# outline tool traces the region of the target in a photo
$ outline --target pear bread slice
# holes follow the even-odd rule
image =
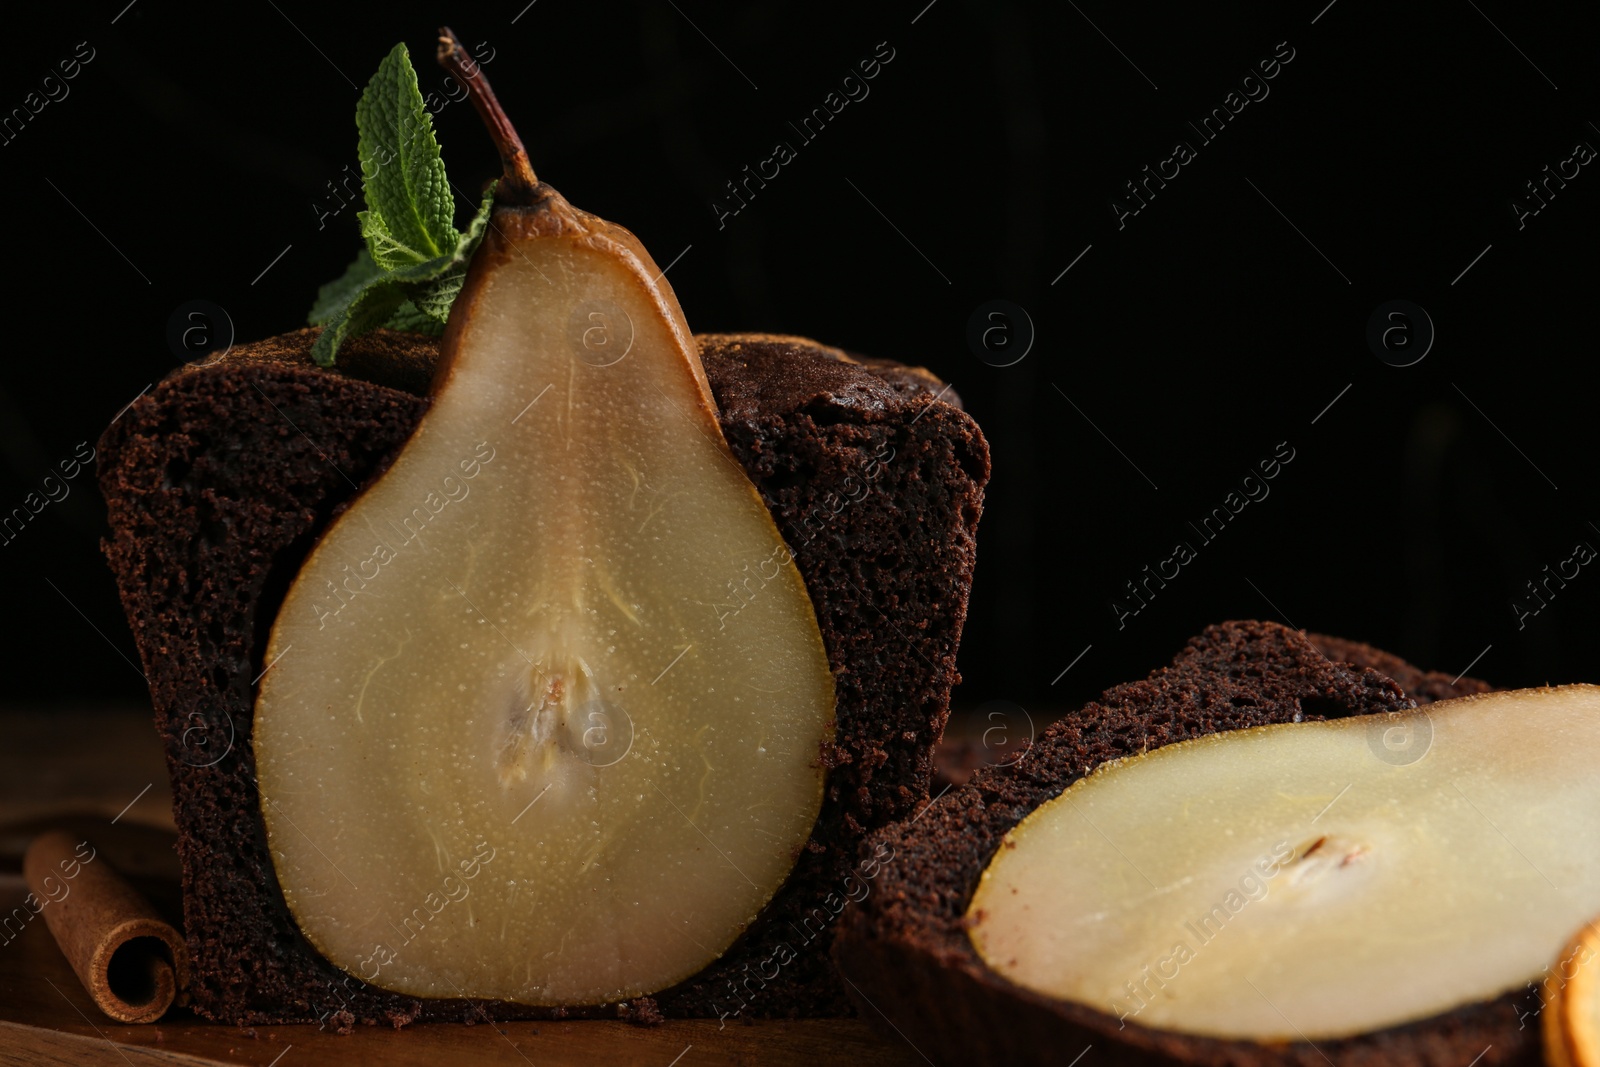
[[[439,350],[435,339],[381,330],[346,342],[336,370],[320,370],[310,359],[314,328],[235,347],[222,358],[175,371],[121,415],[101,438],[99,476],[112,532],[104,545],[144,665],[173,783],[194,1009],[210,1018],[236,1023],[405,1024],[417,1019],[744,1017],[850,1014],[851,1006],[826,954],[858,847],[866,832],[909,814],[926,797],[933,748],[945,722],[975,557],[975,532],[989,470],[987,444],[955,395],[925,371],[862,360],[798,337],[718,335],[696,339],[723,433],[776,523],[811,597],[835,684],[835,742],[816,756],[826,770],[821,812],[784,885],[721,958],[673,987],[620,1003],[541,1007],[393,994],[329,964],[297,927],[277,882],[261,816],[252,743],[254,701],[269,630],[292,579],[320,535],[362,487],[388,467],[424,413]]]
[[[1120,685],[1048,727],[1023,757],[978,770],[966,785],[948,790],[911,819],[876,832],[862,848],[883,866],[869,894],[845,911],[833,953],[863,1015],[909,1041],[933,1062],[970,1065],[1067,1063],[1088,1048],[1083,1064],[1203,1064],[1208,1065],[1445,1064],[1538,1062],[1538,1026],[1525,1024],[1529,996],[1522,990],[1411,1024],[1344,1039],[1261,1043],[1160,1030],[1088,1005],[1041,994],[1010,981],[985,964],[971,940],[969,906],[990,862],[1025,818],[1102,764],[1181,742],[1251,727],[1400,712],[1437,699],[1483,693],[1486,683],[1427,674],[1369,646],[1299,632],[1273,622],[1237,621],[1208,627],[1166,666],[1140,681]]]

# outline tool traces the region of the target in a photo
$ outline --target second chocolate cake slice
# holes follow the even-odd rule
[[[1429,675],[1369,646],[1295,631],[1272,622],[1232,622],[1206,628],[1172,662],[1143,680],[1120,685],[1048,727],[1021,759],[980,769],[909,820],[870,835],[862,856],[878,869],[871,893],[845,913],[833,951],[863,1014],[939,1063],[997,1065],[1066,1063],[1089,1047],[1086,1063],[1248,1065],[1279,1063],[1466,1064],[1493,1045],[1492,1062],[1537,1062],[1537,1029],[1519,1027],[1519,992],[1465,1007],[1445,1016],[1351,1038],[1266,1044],[1162,1031],[1084,1004],[1046,996],[1008,980],[984,962],[969,935],[973,897],[997,852],[1016,843],[1008,835],[1031,814],[1100,767],[1182,742],[1255,727],[1374,715],[1373,723],[1436,699],[1480,694],[1490,687],[1474,679]],[[1149,833],[1160,833],[1161,813],[1183,810],[1188,793],[1151,797]],[[1148,971],[1150,996],[1161,996],[1161,975]],[[1380,730],[1366,738],[1368,747],[1384,745]],[[1178,888],[1163,882],[1151,895]]]
[[[252,734],[255,695],[276,610],[318,537],[359,492],[389,466],[421,417],[436,350],[429,340],[384,331],[346,343],[337,372],[319,370],[308,359],[313,330],[237,348],[215,365],[176,372],[119,418],[101,441],[101,480],[113,530],[106,547],[145,667],[173,779],[195,1009],[238,1024],[319,1020],[331,1024],[492,1017],[828,1015],[851,1010],[826,952],[864,834],[910,813],[926,796],[932,749],[945,723],[970,581],[989,454],[980,431],[942,384],[912,367],[871,364],[799,338],[728,335],[700,338],[704,364],[731,452],[756,486],[791,551],[814,607],[835,684],[835,740],[817,755],[827,769],[821,813],[781,890],[721,958],[686,980],[633,1001],[552,1007],[397,994],[333,966],[302,933],[283,896],[262,818]],[[708,598],[731,616],[760,589],[761,574],[739,574]]]

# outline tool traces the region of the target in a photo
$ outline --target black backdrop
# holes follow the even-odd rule
[[[1571,562],[1538,603],[1525,589],[1600,537],[1589,396],[1600,166],[1581,161],[1599,142],[1593,29],[1564,6],[1465,0],[1402,10],[1373,0],[1318,0],[1266,6],[976,3],[713,5],[697,0],[339,5],[282,0],[222,7],[119,0],[12,11],[0,112],[14,115],[2,145],[10,345],[0,373],[0,510],[25,506],[30,491],[60,495],[0,545],[7,699],[35,702],[143,698],[131,639],[97,545],[104,521],[90,467],[69,482],[44,482],[130,400],[180,361],[166,335],[174,311],[199,298],[224,308],[241,341],[299,326],[317,284],[336,275],[357,248],[352,208],[318,222],[355,151],[354,100],[389,46],[407,41],[429,92],[444,93],[430,54],[438,21],[493,51],[487,69],[544,176],[574,201],[637,232],[670,273],[694,329],[798,332],[859,351],[922,363],[955,384],[991,440],[994,463],[957,702],[1060,706],[1157,666],[1208,621],[1260,616],[1370,641],[1452,675],[1466,669],[1504,685],[1593,680],[1600,567]],[[470,106],[448,102],[435,118],[452,177],[471,188],[498,168]],[[720,225],[714,203],[781,140],[797,155]],[[1366,336],[1374,309],[1396,299],[1423,308],[1437,337],[1417,364],[1429,328],[1412,308],[1379,357]],[[843,86],[856,95],[807,143],[791,127]],[[992,299],[1024,310],[989,320],[988,352],[968,342],[971,317]],[[1238,490],[1237,512],[1209,543],[1191,528]],[[1295,457],[1270,480],[1241,481],[1283,443]],[[860,60],[893,54],[864,85],[842,82]],[[1212,140],[1192,128],[1216,108],[1229,113]],[[1147,566],[1177,576],[1128,596]],[[1185,540],[1195,557],[1163,564]],[[1168,163],[1179,140],[1194,158]]]

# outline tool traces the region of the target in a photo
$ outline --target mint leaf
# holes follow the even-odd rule
[[[381,326],[434,334],[441,334],[451,308],[463,284],[470,260],[488,227],[494,192],[493,184],[485,194],[465,234],[459,234],[450,253],[388,272],[373,263],[379,274],[359,283],[353,296],[341,305],[332,297],[322,333],[313,345],[312,354],[318,366],[331,366],[343,341]],[[323,294],[343,285],[366,269],[359,255],[343,277],[319,291],[318,308],[323,305]]]
[[[457,247],[449,265],[424,289],[413,292],[411,298],[418,309],[436,320],[440,332],[463,285],[470,260],[488,227],[494,199],[494,184],[485,194],[466,231],[459,239]]]
[[[403,305],[407,298],[400,284],[392,279],[382,279],[369,284],[346,305],[331,316],[313,345],[312,356],[317,365],[325,367],[332,365],[338,348],[347,336],[365,333],[382,325]]]
[[[453,227],[454,203],[431,122],[404,44],[399,44],[385,57],[357,105],[358,146],[367,208],[356,216],[366,245],[340,278],[321,287],[307,321],[325,327],[313,347],[313,359],[321,366],[333,366],[339,346],[347,339],[380,327],[439,335],[465,279],[468,264],[487,227],[493,200],[493,184],[485,194],[464,234]]]
[[[323,325],[344,312],[353,299],[371,283],[390,276],[376,264],[367,249],[363,248],[341,277],[320,287],[317,299],[307,317],[308,325]],[[383,326],[395,330],[439,335],[443,328],[443,320],[448,314],[448,303],[442,316],[437,317],[421,310],[408,298]]]
[[[373,260],[367,249],[363,248],[341,277],[325,284],[319,288],[316,300],[307,316],[308,325],[322,325],[337,313],[343,310],[367,284],[382,277],[385,273]]]
[[[443,323],[431,315],[421,310],[412,301],[408,300],[382,325],[391,330],[420,333],[437,336],[443,333]]]
[[[488,225],[488,221],[493,201],[493,186],[480,203],[466,234],[458,234],[451,247],[443,254],[415,264],[389,269],[389,276],[404,282],[418,282],[436,280],[451,266],[458,263],[464,265],[475,249]]]
[[[357,107],[358,145],[367,210],[357,215],[374,260],[389,270],[451,253],[460,238],[453,225],[453,198],[428,112],[404,43],[391,50],[364,91]]]
[[[413,298],[415,306],[419,312],[433,321],[433,328],[419,331],[442,334],[451,307],[459,294],[465,278],[466,266],[464,262],[441,275],[426,290]]]

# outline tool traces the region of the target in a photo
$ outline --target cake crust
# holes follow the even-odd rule
[[[730,950],[703,971],[673,988],[631,1002],[563,1009],[402,996],[369,986],[329,965],[298,931],[278,886],[260,815],[251,740],[254,689],[276,608],[318,534],[366,483],[386,469],[425,410],[438,347],[431,339],[381,330],[344,345],[337,372],[315,368],[308,355],[317,330],[309,329],[236,348],[214,365],[181,368],[133,405],[102,437],[100,476],[113,534],[104,543],[147,674],[174,788],[188,940],[194,964],[192,1003],[205,1016],[242,1025],[314,1021],[346,1029],[356,1021],[404,1025],[417,1019],[742,1017],[850,1014],[851,1006],[826,954],[837,916],[865,872],[855,858],[866,832],[908,814],[925,798],[933,747],[945,723],[974,561],[975,534],[989,469],[986,442],[970,417],[912,372],[866,366],[799,338],[720,334],[699,344],[725,438],[770,508],[812,598],[836,683],[837,740],[823,756],[828,771],[822,814],[785,885]]]
[[[1307,632],[1306,636],[1323,654],[1334,660],[1372,668],[1395,680],[1419,706],[1442,700],[1492,691],[1495,687],[1481,680],[1464,676],[1453,679],[1441,672],[1420,669],[1397,656],[1364,643],[1327,635]]]

